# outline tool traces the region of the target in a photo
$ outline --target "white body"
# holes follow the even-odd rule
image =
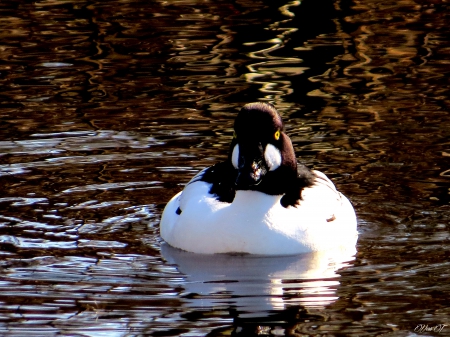
[[[162,238],[170,245],[190,252],[207,254],[220,253],[241,253],[279,255],[295,254],[340,248],[347,249],[355,246],[357,238],[357,223],[354,210],[348,199],[336,190],[332,182],[322,173],[314,171],[318,178],[316,184],[303,190],[300,205],[284,208],[280,203],[281,196],[272,196],[258,191],[236,191],[236,196],[232,203],[218,202],[214,195],[209,194],[211,184],[201,181],[192,182],[170,200],[163,213],[160,226]],[[176,212],[178,207],[183,211],[179,216]]]

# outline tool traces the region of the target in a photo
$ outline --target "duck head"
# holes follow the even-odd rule
[[[289,180],[295,180],[297,175],[297,166],[296,159],[292,144],[289,138],[284,132],[283,122],[275,107],[269,104],[257,102],[245,105],[236,118],[234,126],[234,137],[231,146],[229,159],[237,172],[235,184],[237,190],[259,190],[269,194],[283,194],[289,184]]]

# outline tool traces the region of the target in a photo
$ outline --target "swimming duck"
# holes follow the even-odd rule
[[[182,191],[174,196],[165,207],[160,224],[160,236],[171,246],[187,251],[206,254],[223,253],[243,253],[267,255],[287,255],[342,248],[347,249],[355,246],[357,238],[357,224],[355,212],[349,200],[339,192],[325,174],[308,168],[297,161],[291,141],[284,131],[283,122],[275,107],[269,104],[260,102],[247,104],[241,109],[234,123],[234,137],[231,143],[228,159],[203,170],[191,179]]]

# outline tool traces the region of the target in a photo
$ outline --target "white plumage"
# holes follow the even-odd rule
[[[170,245],[190,252],[210,254],[215,253],[240,253],[282,255],[320,251],[342,247],[346,249],[355,245],[357,239],[356,216],[352,206],[346,197],[335,190],[333,183],[321,172],[313,171],[319,177],[318,182],[311,187],[305,188],[302,194],[303,198],[298,207],[290,206],[286,208],[280,205],[281,195],[273,196],[257,191],[236,191],[236,196],[232,203],[221,202],[209,193],[211,184],[201,181],[190,182],[184,190],[172,198],[165,208],[161,222],[161,236]],[[175,211],[179,208],[183,210],[179,216]]]

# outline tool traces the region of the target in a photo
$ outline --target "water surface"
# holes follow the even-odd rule
[[[445,1],[281,1],[107,1],[37,1],[8,1],[0,3],[0,250],[2,274],[0,281],[0,331],[2,336],[210,336],[243,335],[416,336],[450,335],[449,276],[450,107],[448,78],[450,49],[449,8]],[[356,255],[330,256],[319,254],[278,258],[238,256],[200,257],[170,249],[158,238],[159,222],[164,205],[197,171],[227,157],[234,119],[241,105],[255,101],[273,102],[282,115],[300,161],[327,174],[352,201],[358,214],[360,235]]]

